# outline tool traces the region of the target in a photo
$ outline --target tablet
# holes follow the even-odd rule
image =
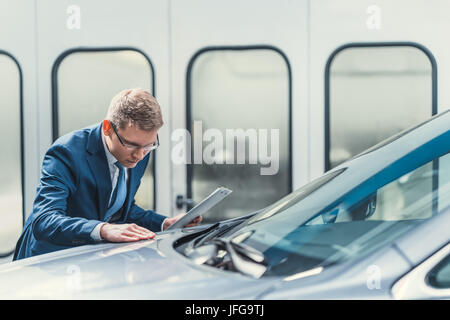
[[[188,224],[193,220],[198,217],[202,215],[221,201],[233,191],[224,187],[219,187],[206,198],[193,208],[185,215],[176,222],[167,228],[166,230],[170,230],[178,228],[182,228]]]

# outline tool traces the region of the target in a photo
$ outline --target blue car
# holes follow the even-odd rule
[[[216,223],[158,233],[155,239],[125,244],[106,243],[77,247],[17,261],[0,266],[0,298],[7,299],[223,299],[450,299],[450,112],[443,112],[418,126],[394,136],[346,162],[266,208],[243,217]]]

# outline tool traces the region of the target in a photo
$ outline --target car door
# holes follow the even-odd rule
[[[440,211],[439,213],[433,220],[396,242],[396,246],[409,261],[413,266],[410,271],[398,279],[392,286],[392,296],[396,299],[450,299],[450,236],[448,230],[448,226],[450,222],[450,206]]]

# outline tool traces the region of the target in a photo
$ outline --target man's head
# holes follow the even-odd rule
[[[128,89],[120,92],[112,99],[106,118],[103,122],[103,132],[106,137],[106,142],[109,150],[120,163],[126,167],[132,168],[160,143],[157,134],[163,123],[161,112],[159,105],[155,98],[147,91],[140,89]]]

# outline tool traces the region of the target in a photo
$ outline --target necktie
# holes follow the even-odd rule
[[[111,196],[110,206],[107,211],[105,219],[107,221],[120,209],[121,209],[125,201],[127,189],[126,189],[125,169],[118,161],[114,164],[119,168],[119,173],[115,189],[114,189],[112,197]]]

